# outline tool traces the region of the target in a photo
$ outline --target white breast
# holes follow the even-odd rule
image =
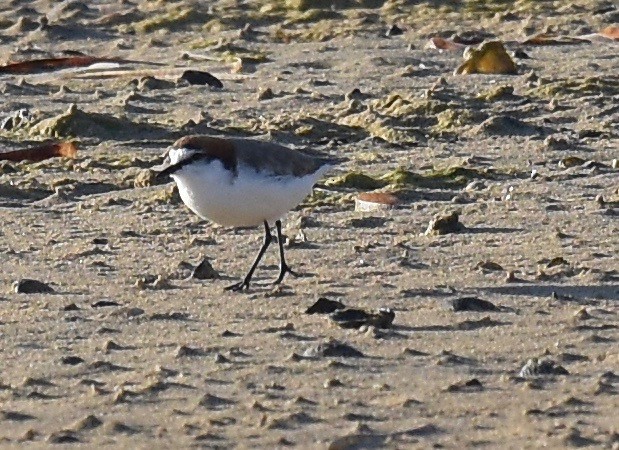
[[[327,168],[322,168],[315,173],[303,177],[285,176],[276,177],[257,172],[253,169],[243,165],[238,165],[236,177],[218,161],[198,162],[190,164],[172,175],[178,186],[181,199],[190,209],[201,217],[226,226],[256,226],[266,220],[271,224],[300,203],[311,191],[314,184]],[[173,163],[184,155],[170,152],[170,157]]]

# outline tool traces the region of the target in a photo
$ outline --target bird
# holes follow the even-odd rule
[[[280,144],[252,138],[221,137],[209,135],[190,135],[178,139],[168,150],[164,163],[156,169],[156,179],[171,177],[176,183],[182,201],[189,209],[202,218],[229,227],[251,227],[263,225],[264,229],[263,242],[249,270],[241,281],[224,288],[229,291],[239,291],[248,290],[255,271],[273,239],[270,225],[275,224],[279,253],[279,275],[273,284],[280,284],[287,274],[298,277],[298,273],[292,270],[286,261],[283,244],[281,219],[289,211],[301,203],[312,190],[315,183],[330,169],[335,165],[335,160],[321,155],[310,155]]]

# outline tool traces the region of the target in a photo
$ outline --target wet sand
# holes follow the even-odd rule
[[[616,6],[605,2],[462,2],[461,7],[435,7],[434,3],[351,1],[332,9],[308,9],[306,2],[259,3],[224,1],[211,8],[185,0],[177,2],[10,2],[0,8],[0,45],[5,62],[71,55],[70,51],[165,65],[130,63],[92,73],[80,69],[0,77],[1,119],[20,116],[0,131],[3,151],[24,148],[48,138],[77,142],[77,158],[0,164],[0,343],[0,446],[13,448],[24,443],[123,448],[430,448],[617,448],[618,369],[618,223],[618,43],[608,40],[561,45],[521,46],[515,42],[544,29],[565,36],[587,35],[619,22]],[[307,276],[287,279],[280,288],[256,285],[243,295],[222,291],[246,271],[261,242],[261,229],[231,230],[198,219],[180,201],[171,184],[153,185],[150,169],[176,138],[193,133],[258,137],[346,159],[286,221],[289,265]],[[494,35],[517,53],[518,75],[451,75],[462,60],[462,52],[426,48],[430,37],[484,38],[480,30]],[[396,316],[390,328],[341,329],[326,315],[304,313],[320,296],[366,310],[392,308]],[[391,192],[401,200],[394,210],[355,212],[356,195],[374,190]],[[424,233],[434,216],[457,211],[464,229],[444,236]],[[207,71],[222,81],[222,89],[176,81],[188,68]],[[493,303],[495,311],[454,311],[453,300],[471,296]],[[277,253],[271,249],[256,278],[264,283],[277,276]],[[220,278],[199,281],[188,276],[205,256]],[[335,340],[355,348],[362,356],[332,356],[323,349]],[[16,293],[16,281],[38,280],[54,292]],[[549,362],[536,372],[520,370],[533,358]]]

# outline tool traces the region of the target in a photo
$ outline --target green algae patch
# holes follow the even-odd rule
[[[126,118],[115,117],[108,114],[85,112],[72,105],[65,113],[40,121],[27,129],[28,134],[35,136],[65,137],[94,137],[104,140],[127,140],[146,137],[162,137],[168,134],[167,130],[148,124],[136,123]]]
[[[331,187],[341,187],[365,190],[374,190],[386,186],[389,182],[375,178],[360,172],[349,172],[343,175],[326,180],[324,184]]]
[[[456,130],[475,123],[482,115],[478,112],[471,112],[470,110],[460,109],[448,109],[441,112],[436,115],[436,123],[432,128],[432,132],[439,134],[445,132],[455,131]]]
[[[458,187],[463,186],[476,179],[485,179],[494,178],[494,174],[491,172],[485,169],[468,168],[460,166],[453,166],[441,169],[436,169],[424,175],[424,179],[428,187],[438,187],[442,186],[453,187]]]
[[[285,22],[286,25],[301,23],[306,23],[317,22],[323,20],[327,20],[342,19],[343,15],[335,11],[328,9],[321,9],[313,8],[300,13],[296,13],[289,16]]]
[[[410,187],[434,189],[457,188],[461,187],[476,179],[495,179],[497,174],[487,169],[468,168],[460,166],[453,166],[434,170],[422,174],[410,171],[401,167],[380,176],[373,176],[358,172],[351,172],[326,180],[325,186],[355,189],[360,190],[373,190],[388,187],[393,190]]]
[[[494,87],[486,91],[478,93],[476,97],[478,99],[489,102],[501,100],[514,98],[514,90],[513,86],[507,85],[503,85]]]
[[[317,190],[315,189],[310,196],[309,195],[297,209],[302,209],[310,207],[333,206],[343,206],[355,203],[354,202],[354,194],[349,193],[345,194],[326,192],[322,190]]]
[[[619,76],[608,76],[606,77],[590,77],[578,79],[567,79],[550,82],[546,80],[542,81],[539,86],[534,87],[527,92],[528,95],[546,99],[555,98],[567,98],[569,97],[576,98],[584,96],[604,94],[610,97],[619,95]]]

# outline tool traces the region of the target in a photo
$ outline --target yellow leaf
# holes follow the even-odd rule
[[[468,49],[465,53],[466,60],[461,66],[456,69],[455,74],[473,74],[477,73],[486,74],[517,74],[517,69],[515,63],[507,53],[502,42],[498,41],[485,42],[477,49]]]

